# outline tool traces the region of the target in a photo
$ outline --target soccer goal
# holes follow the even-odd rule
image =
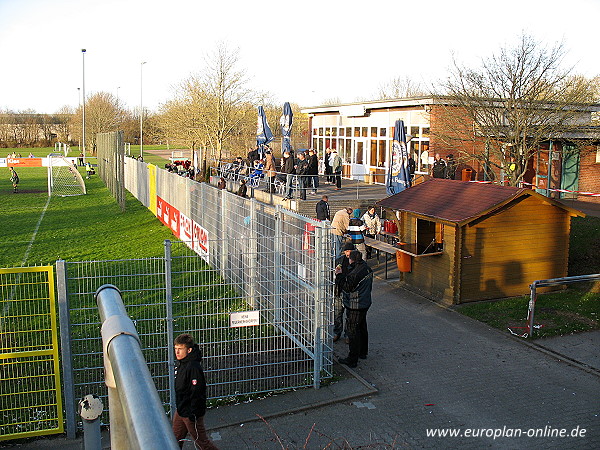
[[[60,154],[52,154],[48,156],[48,192],[49,196],[54,195],[63,196],[73,196],[86,194],[86,187],[83,179],[78,170],[72,162]]]

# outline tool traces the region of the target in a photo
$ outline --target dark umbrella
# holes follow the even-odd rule
[[[291,143],[290,139],[293,122],[293,115],[291,107],[288,101],[284,103],[283,109],[283,113],[280,119],[281,130],[282,136],[282,152],[291,150]]]
[[[408,164],[409,157],[407,148],[406,135],[404,128],[404,122],[398,119],[395,123],[393,144],[390,165],[389,163],[388,174],[386,182],[387,191],[388,195],[393,195],[402,191],[411,186],[410,176]]]
[[[273,135],[267,121],[266,115],[262,106],[259,106],[258,109],[257,130],[256,135],[256,139],[257,145],[261,158],[264,156],[264,146],[273,140]]]

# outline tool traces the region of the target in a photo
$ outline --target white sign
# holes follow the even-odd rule
[[[236,312],[230,314],[230,328],[238,327],[255,326],[260,325],[260,311],[247,311],[245,312]]]

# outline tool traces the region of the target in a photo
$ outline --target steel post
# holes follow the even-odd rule
[[[103,285],[95,293],[102,322],[102,332],[106,377],[106,383],[109,388],[109,405],[111,416],[111,433],[117,431],[114,441],[111,435],[111,449],[118,450],[127,448],[134,449],[171,449],[175,450],[179,448],[174,436],[157,391],[141,351],[139,339],[132,321],[126,315],[120,293],[116,287],[111,285]],[[120,428],[126,428],[127,440],[122,437]]]
[[[59,314],[59,320],[61,348],[61,355],[64,403],[65,407],[65,420],[67,439],[75,439],[76,435],[76,426],[74,380],[72,361],[71,338],[70,317],[67,284],[67,274],[66,263],[63,259],[56,262],[56,273],[57,295]]]

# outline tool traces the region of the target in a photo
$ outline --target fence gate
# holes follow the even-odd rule
[[[63,412],[61,396],[53,267],[48,265],[38,267],[0,269],[0,440],[13,439],[46,434],[61,433],[63,429]]]

